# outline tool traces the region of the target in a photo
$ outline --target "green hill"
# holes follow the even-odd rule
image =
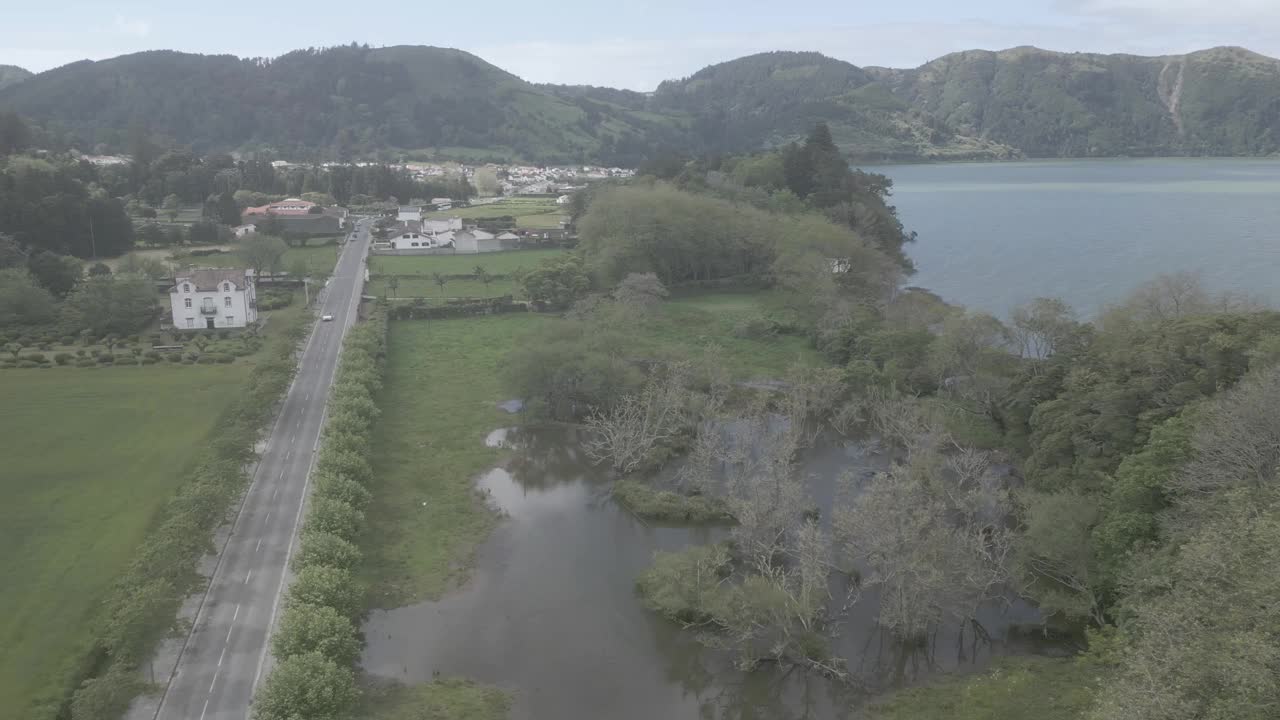
[[[296,51],[268,61],[154,50],[97,62],[81,61],[0,87],[0,111],[15,111],[71,144],[128,153],[137,134],[200,152],[266,150],[278,157],[314,160],[411,157],[484,158],[556,163],[593,162],[632,166],[661,152],[733,153],[777,146],[802,137],[817,121],[826,121],[840,150],[860,161],[1147,155],[1266,155],[1280,152],[1280,61],[1235,48],[1218,48],[1180,56],[1151,57],[1057,53],[1032,48],[954,53],[911,70],[863,68],[807,51],[762,53],[707,67],[689,77],[664,82],[652,93],[587,86],[535,85],[460,50],[418,46],[378,48],[351,46]],[[0,67],[0,84],[26,72]]]
[[[33,74],[20,67],[9,65],[0,65],[0,89],[15,84],[24,80]]]
[[[1017,147],[1029,156],[1060,157],[1139,155],[1259,155],[1280,152],[1280,61],[1237,48],[1217,48],[1179,56],[1149,57],[1050,52],[1027,46],[998,52],[969,51],[947,55],[914,70],[867,69],[878,81],[907,103],[966,134]]]

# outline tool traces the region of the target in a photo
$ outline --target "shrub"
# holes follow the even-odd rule
[[[92,348],[94,349],[89,350],[89,353],[92,357],[97,358],[103,354],[103,351],[97,348]]]
[[[17,367],[26,369],[35,368],[39,367],[41,364],[28,360],[23,359],[18,362]]]
[[[179,352],[169,352],[164,355],[164,359],[171,363],[177,363],[182,361],[182,354]]]
[[[63,336],[59,339],[59,343],[64,346],[69,346],[75,344],[75,338],[72,336]]]
[[[96,361],[100,364],[114,364],[116,358],[112,355],[101,353],[96,356]]]
[[[191,365],[195,364],[195,361],[189,358],[185,358],[180,362],[184,365]]]
[[[52,342],[40,342],[37,347],[42,351],[49,352],[52,348]]]
[[[230,332],[224,329],[222,330],[218,330],[216,333],[217,338],[221,340],[227,340],[230,336]]]
[[[96,365],[95,361],[85,358],[76,361],[75,366],[82,368],[91,367],[95,367]]]
[[[314,720],[333,720],[344,717],[359,695],[351,668],[342,667],[319,653],[313,652],[285,658],[279,662],[258,691],[253,702],[253,720],[289,720],[299,718]]]
[[[80,358],[84,358],[87,354],[86,350],[82,349],[75,350],[75,355]]]
[[[361,484],[345,477],[328,474],[317,475],[316,484],[316,497],[322,497],[342,502],[356,509],[366,508],[373,495]]]
[[[302,603],[332,607],[345,617],[356,617],[363,605],[363,592],[350,572],[342,569],[323,566],[307,566],[300,570],[288,591],[288,602],[292,605]]]
[[[766,339],[774,337],[781,331],[780,325],[774,319],[760,315],[754,315],[738,321],[733,328],[733,334],[737,337],[748,339]]]
[[[42,353],[32,353],[24,357],[25,359],[36,363],[43,363],[47,361],[47,357]]]
[[[306,566],[319,565],[353,571],[361,559],[361,553],[353,543],[337,535],[323,531],[304,528],[301,538],[299,553],[295,555],[291,563],[295,572]]]
[[[143,353],[143,358],[149,359],[153,361],[157,361],[161,359],[161,356],[159,352],[154,350],[148,350]]]
[[[356,629],[351,620],[331,607],[306,604],[293,604],[288,607],[281,618],[280,625],[272,639],[272,648],[277,658],[285,658],[311,652],[316,652],[342,666],[351,666],[359,656],[360,644]]]
[[[364,520],[364,512],[340,500],[321,496],[313,498],[306,526],[318,531],[331,533],[349,540],[354,538],[362,527]]]
[[[142,365],[154,365],[159,362],[159,358],[148,357],[144,357],[140,360]]]
[[[61,352],[54,355],[54,362],[59,366],[65,365],[75,357],[71,353]]]

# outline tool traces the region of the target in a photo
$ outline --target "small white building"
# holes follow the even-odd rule
[[[451,198],[433,198],[430,203],[434,205],[437,211],[451,210],[453,204]]]
[[[397,221],[402,222],[420,222],[422,219],[422,208],[419,206],[401,206],[398,208]]]
[[[253,224],[244,224],[231,228],[236,238],[242,238],[257,232],[257,227]]]
[[[478,229],[473,229],[454,232],[453,237],[455,251],[461,254],[472,254],[498,251],[502,249],[502,242],[492,234]]]
[[[172,322],[175,329],[211,329],[240,328],[257,321],[256,292],[252,271],[243,269],[193,268],[176,274],[170,293]]]
[[[424,232],[431,233],[442,233],[464,229],[461,217],[451,217],[443,219],[429,219],[423,221],[421,227]]]
[[[570,204],[571,200],[571,195],[561,195],[556,198],[556,205],[566,205]]]

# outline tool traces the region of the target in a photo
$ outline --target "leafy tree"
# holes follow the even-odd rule
[[[350,619],[341,615],[333,607],[302,604],[290,604],[283,614],[280,625],[272,639],[272,648],[276,658],[285,658],[315,652],[343,667],[349,667],[357,660],[361,649],[356,629]]]
[[[487,294],[488,287],[493,280],[492,276],[483,265],[476,265],[472,272],[475,279],[483,283],[486,289],[486,296]]]
[[[496,173],[492,168],[487,167],[477,168],[472,179],[480,196],[495,196],[501,194],[501,186]]]
[[[434,282],[439,288],[442,298],[444,295],[444,289],[449,279],[447,276],[438,272],[433,272],[432,277]]]
[[[193,244],[213,244],[219,242],[219,233],[217,224],[206,221],[199,221],[189,226],[187,232],[188,241]]]
[[[34,279],[24,268],[0,269],[0,327],[7,328],[22,325],[41,325],[51,322],[56,316],[56,306],[54,298],[50,292],[36,283]]]
[[[392,275],[387,278],[387,287],[391,292],[393,298],[396,297],[396,292],[400,284],[399,277],[395,275]]]
[[[255,233],[242,240],[240,244],[239,254],[250,267],[259,275],[265,272],[273,272],[280,269],[282,260],[287,248],[282,239],[263,233]]]
[[[103,263],[99,262],[93,264],[88,270],[88,276],[93,277],[112,274],[110,267]]]
[[[145,244],[152,247],[156,247],[168,244],[170,239],[163,229],[154,223],[148,223],[141,228],[138,232],[138,238]]]
[[[515,274],[515,279],[532,301],[544,303],[555,308],[565,308],[584,295],[590,289],[591,283],[581,258],[574,255],[568,255],[561,257],[544,259],[532,271],[521,267]]]
[[[151,282],[141,277],[121,274],[112,276],[101,276],[89,279],[68,296],[62,307],[63,320],[69,327],[89,330],[98,335],[113,333],[119,335],[133,334],[153,319],[158,311],[155,290]]]
[[[361,558],[360,550],[351,542],[334,534],[307,528],[302,533],[300,551],[294,563],[295,569],[311,565],[328,566],[355,572]]]
[[[236,202],[235,194],[230,191],[223,191],[218,196],[216,207],[216,217],[219,223],[230,226],[237,226],[241,224],[241,206]]]
[[[283,658],[266,679],[253,700],[253,720],[344,720],[359,694],[352,671],[317,652],[308,652]]]
[[[182,209],[182,200],[175,194],[169,194],[163,199],[162,208],[168,216],[171,222],[175,222]]]
[[[306,566],[298,573],[288,592],[288,600],[290,604],[308,604],[332,607],[342,615],[348,617],[356,617],[363,605],[362,592],[349,571],[321,566]]]
[[[82,264],[75,258],[57,255],[48,251],[40,251],[30,256],[27,267],[34,279],[56,297],[64,297],[80,283],[83,273]]]

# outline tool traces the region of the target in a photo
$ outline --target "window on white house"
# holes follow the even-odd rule
[[[224,284],[223,288],[224,292],[230,292],[231,288],[231,287],[230,283],[224,283]]]
[[[235,321],[234,316],[230,315],[229,315],[225,317],[227,325],[232,325]]]
[[[187,308],[191,308],[192,306],[192,300],[191,298],[187,298],[183,301],[185,302],[185,307]]]
[[[194,327],[194,319],[192,318],[187,318],[186,321],[186,325],[189,329]]]
[[[227,307],[231,307],[232,305],[232,297],[228,296],[224,298],[224,306]]]
[[[184,284],[183,288],[183,292],[185,293],[189,293],[191,292],[189,284]]]

